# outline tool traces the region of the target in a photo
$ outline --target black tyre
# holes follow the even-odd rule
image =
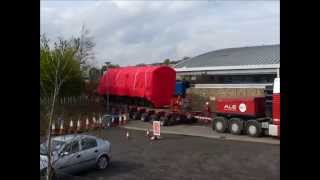
[[[144,122],[148,122],[149,120],[149,118],[148,113],[144,113],[141,115],[141,119],[140,120]]]
[[[134,112],[129,112],[129,118],[132,119],[133,119]]]
[[[227,119],[224,117],[216,117],[213,122],[213,130],[214,130],[220,133],[225,133],[227,131],[228,127]]]
[[[156,114],[152,114],[154,115],[151,115],[149,122],[152,123],[154,122],[152,121],[158,121],[159,118],[158,118]]]
[[[229,122],[229,129],[231,134],[235,134],[237,135],[242,134],[243,130],[243,120],[239,118],[231,118]]]
[[[193,118],[189,113],[185,118],[186,123],[189,124],[193,123],[193,119],[191,118]]]
[[[109,158],[106,156],[104,155],[102,156],[98,159],[96,163],[96,167],[98,170],[102,170],[108,167],[110,163]]]
[[[164,116],[160,117],[160,125],[163,126],[167,126],[168,124],[168,117]]]
[[[47,175],[47,168],[45,168],[41,170],[40,173],[40,177],[46,177]],[[53,172],[51,172],[52,174],[52,178],[53,180],[57,178],[57,175],[54,169],[50,170]]]
[[[171,116],[170,120],[169,121],[169,125],[171,125],[171,126],[179,123],[180,118],[178,117],[180,116]]]
[[[135,120],[141,119],[141,114],[139,112],[135,112],[133,115],[132,119]]]
[[[262,134],[262,128],[260,123],[255,120],[249,120],[248,122],[247,120],[246,127],[246,131],[249,136],[256,137],[260,137]]]

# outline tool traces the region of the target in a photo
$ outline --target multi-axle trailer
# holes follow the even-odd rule
[[[137,67],[117,68],[107,71],[102,78],[99,85],[98,91],[100,95],[105,96],[108,101],[110,101],[112,121],[118,121],[124,118],[134,120],[141,120],[146,122],[159,121],[164,126],[185,123],[203,122],[208,123],[212,122],[212,129],[221,133],[229,132],[233,134],[246,134],[256,137],[263,135],[275,136],[280,137],[280,78],[276,78],[274,82],[272,100],[272,116],[267,116],[266,97],[236,98],[220,98],[216,99],[216,112],[211,112],[209,101],[205,103],[202,111],[192,111],[186,106],[187,102],[192,100],[184,97],[184,92],[180,91],[186,87],[181,87],[181,82],[176,83],[175,74],[175,70],[167,66],[153,66],[151,67]],[[178,94],[176,89],[180,89]]]

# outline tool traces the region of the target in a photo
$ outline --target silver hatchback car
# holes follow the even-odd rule
[[[52,138],[52,166],[55,173],[69,174],[73,174],[81,171],[87,169],[95,167],[98,169],[104,169],[110,164],[111,152],[111,146],[110,142],[93,136],[87,135],[67,135],[63,136],[59,136]],[[40,175],[45,175],[48,163],[48,153],[47,142],[40,145]]]

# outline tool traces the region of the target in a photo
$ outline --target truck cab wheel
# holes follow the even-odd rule
[[[243,121],[239,118],[231,118],[230,121],[229,130],[230,128],[230,133],[233,134],[238,135],[242,133],[243,129]]]
[[[255,120],[249,120],[246,124],[246,130],[248,135],[254,137],[258,137],[262,135],[262,128],[260,123]]]
[[[227,123],[227,119],[224,117],[216,117],[213,122],[213,130],[218,131],[216,132],[222,133],[226,132],[226,131],[228,127]]]

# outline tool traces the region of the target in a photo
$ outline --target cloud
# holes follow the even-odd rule
[[[218,49],[241,46],[249,46],[267,44],[275,44],[280,42],[280,26],[279,1],[162,1],[76,1],[41,1],[41,32],[46,34],[52,39],[62,36],[67,38],[78,34],[83,23],[87,26],[95,40],[96,44],[95,50],[97,63],[101,64],[107,59],[115,63],[122,65],[132,65],[140,63],[149,63],[162,61],[167,58],[174,60],[180,59],[186,56],[192,57],[206,52]]]

